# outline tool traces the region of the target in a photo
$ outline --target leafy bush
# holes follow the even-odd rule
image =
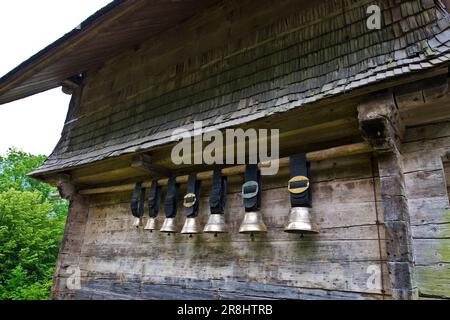
[[[60,199],[50,199],[48,194],[55,189],[44,183],[29,178],[25,175],[35,169],[45,160],[45,156],[34,156],[11,148],[5,157],[0,157],[0,299],[48,299],[51,286],[51,281],[60,243],[63,233],[67,210],[67,202]]]

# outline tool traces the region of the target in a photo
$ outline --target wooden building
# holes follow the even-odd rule
[[[53,299],[192,299],[266,298],[285,299],[395,299],[450,298],[450,217],[447,179],[450,175],[450,94],[449,90],[450,18],[445,0],[345,0],[309,1],[209,0],[157,1],[113,1],[75,29],[0,79],[0,105],[60,86],[72,97],[61,139],[46,162],[30,176],[58,186],[62,195],[71,201],[64,239],[60,250],[52,293]],[[225,216],[231,232],[217,237],[208,234],[171,236],[132,227],[130,200],[136,181],[143,181],[147,189],[153,177],[160,177],[164,195],[167,176],[177,176],[184,194],[186,174],[208,172],[210,165],[173,165],[170,155],[174,142],[170,139],[174,128],[192,129],[192,122],[202,120],[205,129],[248,128],[280,128],[280,158],[306,152],[311,163],[312,216],[321,233],[302,236],[283,232],[290,207],[288,188],[289,170],[283,166],[277,175],[262,177],[262,211],[269,233],[250,237],[237,232],[244,215],[241,196],[242,174],[230,175]],[[199,219],[205,224],[209,214],[210,173],[205,173]],[[81,271],[81,288],[68,286],[75,267]],[[374,4],[380,9],[380,28],[369,28],[368,19],[377,19],[377,11],[367,11]],[[184,219],[181,209],[176,217],[181,229]]]

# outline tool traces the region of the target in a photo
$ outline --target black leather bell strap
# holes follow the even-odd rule
[[[306,154],[298,154],[290,157],[290,179],[288,185],[288,189],[290,193],[291,203],[291,207],[311,207],[312,201],[310,183],[310,166],[306,158]]]
[[[227,177],[223,176],[220,168],[216,167],[213,172],[213,183],[209,201],[210,203],[210,208],[211,214],[224,214],[225,207],[226,203],[227,189]]]
[[[158,181],[157,179],[153,179],[152,183],[148,200],[149,214],[150,218],[156,218],[159,212],[160,204],[161,186],[158,185]]]
[[[245,176],[245,182],[242,187],[242,193],[244,205],[246,212],[259,210],[261,205],[261,175],[257,165],[256,164],[246,165]]]
[[[176,183],[176,179],[175,177],[171,177],[170,179],[169,177],[167,192],[165,200],[165,212],[166,218],[173,218],[176,216],[177,212],[177,200],[179,188],[179,184]]]
[[[190,218],[195,217],[198,215],[200,196],[201,185],[201,181],[196,179],[196,175],[197,174],[193,173],[189,175],[187,187],[187,192],[183,200],[183,204],[185,211],[186,217]]]
[[[134,190],[132,194],[131,203],[130,203],[132,215],[137,218],[142,218],[144,214],[145,196],[145,188],[142,188],[142,182],[137,182],[135,186]]]

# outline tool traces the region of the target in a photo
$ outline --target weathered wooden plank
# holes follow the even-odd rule
[[[450,239],[450,222],[446,223],[433,223],[415,226],[412,226],[413,237],[416,239]],[[447,212],[448,219],[450,220],[450,216]]]
[[[435,265],[423,266],[417,266],[416,268],[417,278],[420,294],[427,296],[427,297],[444,298],[448,299],[450,296],[450,263],[440,263]]]
[[[442,158],[443,152],[441,148],[436,150],[421,150],[413,152],[405,153],[403,155],[403,169],[405,174],[420,171],[434,171],[443,169],[443,163]]]
[[[427,141],[426,140],[421,143],[415,143],[417,142],[405,144],[402,149],[402,152],[406,154],[413,152],[420,151],[427,151],[434,154],[442,154],[443,157],[450,148],[450,137],[441,137],[443,138],[438,138]]]
[[[301,242],[339,241],[356,240],[378,240],[378,228],[380,228],[381,240],[384,240],[384,228],[375,225],[322,229],[319,235],[304,235],[303,237],[285,233],[283,228],[268,227],[269,229],[268,233],[263,236],[259,235],[254,235],[254,237],[237,233],[238,224],[232,228],[233,233],[223,234],[216,237],[210,234],[199,234],[192,237],[185,235],[173,235],[173,242],[178,243],[207,242],[216,243],[240,242],[244,244],[248,242],[292,241],[302,240]],[[124,220],[114,225],[118,226],[121,225],[123,229],[112,230],[98,230],[95,228],[107,222],[100,222],[89,225],[88,234],[84,240],[84,245],[95,244],[110,244],[112,245],[124,243],[144,243],[149,245],[165,241],[168,236],[157,231],[151,232],[140,230],[130,231],[132,221],[128,220]],[[157,225],[162,226],[162,218]]]
[[[411,200],[414,199],[418,199],[438,197],[443,197],[447,195],[447,188],[445,179],[445,175],[443,170],[436,170],[432,171],[423,171],[413,172],[405,174],[405,179],[407,198]]]
[[[447,212],[448,207],[449,209],[449,204],[447,195],[440,197],[425,197],[414,199],[409,199],[408,203],[409,203],[411,222],[412,225],[437,224],[450,222],[450,217]]]
[[[448,103],[444,100],[439,102],[427,103],[418,108],[408,111],[402,113],[405,124],[409,126],[413,126],[417,125],[435,123],[437,122],[448,121],[450,117],[448,111],[448,106],[445,104]]]
[[[416,261],[416,265],[432,265],[442,263],[450,263],[450,238],[445,238],[443,239],[413,239],[414,244]]]
[[[236,258],[251,262],[259,261],[283,263],[297,263],[327,260],[332,261],[374,261],[380,259],[380,252],[378,240],[354,240],[332,241],[259,241],[243,243],[238,241],[224,242],[209,242],[196,238],[190,242],[177,242],[171,237],[166,237],[160,245],[145,243],[138,243],[131,247],[131,242],[111,245],[105,244],[90,244],[83,247],[82,255],[88,257],[106,258],[111,257],[120,257],[124,259],[128,257],[153,257],[153,259],[163,259],[160,255],[162,254],[170,260],[174,257],[183,257],[184,261],[179,263],[188,263],[203,258],[207,260],[217,259],[218,263],[227,259]]]
[[[389,297],[380,295],[341,291],[335,290],[331,291],[319,289],[289,287],[276,285],[225,280],[168,279],[169,285],[146,282],[138,278],[129,278],[126,283],[117,281],[117,279],[108,275],[98,275],[97,278],[91,278],[83,284],[82,289],[76,292],[76,299],[170,299],[177,299],[181,296],[185,299],[240,299],[246,300],[257,299],[300,299],[304,300],[315,299],[353,300],[378,299],[388,298]]]
[[[412,142],[422,142],[428,140],[447,138],[450,137],[450,121],[443,121],[443,122],[430,125],[426,125],[410,128],[409,127],[405,134],[405,139],[403,147],[404,148],[411,145]]]
[[[387,277],[386,265],[381,269],[380,263],[376,261],[360,262],[334,262],[312,263],[293,265],[280,265],[268,264],[262,265],[255,261],[247,263],[241,260],[237,261],[209,262],[196,261],[191,264],[181,263],[180,268],[175,268],[180,264],[174,264],[172,259],[156,260],[137,258],[127,258],[127,264],[116,265],[120,262],[116,259],[107,260],[100,258],[86,258],[82,264],[84,280],[95,279],[107,274],[110,282],[112,277],[125,282],[138,276],[143,283],[164,284],[168,286],[184,284],[188,288],[198,287],[200,289],[209,289],[209,286],[200,287],[200,283],[210,282],[210,286],[218,282],[227,281],[219,288],[224,291],[229,287],[229,282],[237,281],[255,286],[261,285],[278,286],[288,288],[304,288],[341,291],[382,294],[382,283]],[[95,272],[91,269],[94,263],[96,267]],[[166,270],[168,266],[172,266],[171,270]],[[126,265],[133,265],[131,269]],[[242,285],[242,292],[246,291]],[[196,273],[195,269],[202,271]]]

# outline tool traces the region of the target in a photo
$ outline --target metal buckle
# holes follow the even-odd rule
[[[196,201],[197,201],[196,196],[194,193],[189,193],[184,196],[184,200],[183,205],[185,208],[189,208],[195,205]],[[193,200],[192,202],[188,202],[185,200],[192,198],[193,198]]]
[[[300,194],[308,190],[310,186],[310,181],[307,177],[303,176],[296,176],[292,178],[291,178],[288,183],[288,189],[290,193],[295,194]],[[291,188],[291,183],[293,183],[294,182],[306,182],[306,187],[295,188]]]
[[[244,199],[249,199],[254,197],[258,195],[259,190],[259,186],[257,182],[255,181],[249,181],[245,183],[244,183],[242,187],[242,195]],[[249,193],[245,193],[245,188],[247,188],[248,187],[256,187],[256,191]]]

